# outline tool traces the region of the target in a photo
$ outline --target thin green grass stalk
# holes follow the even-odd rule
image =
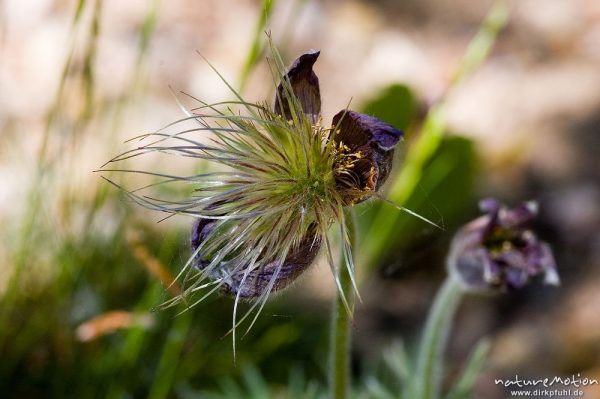
[[[440,399],[440,388],[444,371],[444,353],[456,311],[462,296],[462,290],[459,283],[449,275],[437,294],[427,320],[421,343],[420,343],[417,360],[416,387],[416,399]]]
[[[257,64],[265,50],[263,35],[276,4],[276,0],[263,0],[261,6],[261,12],[260,12],[250,49],[246,57],[246,60],[240,74],[239,81],[239,91],[242,92],[246,85],[251,72]]]
[[[129,105],[132,98],[141,93],[142,89],[142,81],[148,76],[143,71],[149,45],[153,34],[155,30],[160,10],[161,0],[154,0],[148,8],[140,29],[140,36],[136,60],[131,75],[133,78],[122,96],[115,102],[110,125],[107,134],[104,135],[107,143],[107,148],[113,148],[117,146],[115,139],[125,116],[125,112]],[[85,213],[86,226],[91,226],[94,218],[97,213],[109,197],[110,191],[108,186],[104,184],[98,184],[95,188],[95,193],[91,205],[86,208]],[[81,0],[80,6],[86,1]]]
[[[246,366],[242,371],[242,376],[246,390],[249,394],[251,398],[262,399],[266,399],[270,398],[270,392],[268,382],[264,378],[261,373],[256,367],[250,366]]]
[[[290,47],[289,45],[292,39],[293,30],[294,26],[294,22],[297,20],[300,13],[303,7],[307,4],[307,0],[295,0],[294,4],[290,13],[287,17],[284,26],[283,31],[280,36],[279,48],[285,49]]]
[[[50,135],[55,123],[56,119],[60,114],[68,76],[71,72],[73,57],[77,44],[77,39],[79,36],[80,23],[86,3],[86,0],[80,0],[77,5],[75,10],[70,29],[69,38],[68,53],[62,69],[58,87],[55,94],[53,102],[47,115],[41,144],[38,153],[37,161],[42,172],[48,168],[48,154],[47,154]],[[99,14],[101,11],[101,1],[98,0],[95,5],[93,18],[90,35],[92,42],[96,40],[99,30]],[[86,53],[88,61],[84,61],[84,64],[90,64],[89,59],[94,57],[96,44],[89,44]],[[88,73],[92,70],[88,68]]]
[[[148,396],[149,399],[158,399],[167,397],[172,387],[177,374],[179,361],[187,335],[191,325],[192,317],[192,313],[187,313],[175,318],[173,324],[169,330],[165,343],[161,351],[161,355]]]
[[[411,147],[408,153],[402,169],[399,174],[390,185],[388,198],[401,205],[406,203],[418,186],[424,168],[441,144],[446,128],[445,106],[446,94],[440,102],[431,108],[426,118],[421,134]],[[458,67],[447,89],[446,93],[461,83],[477,69],[488,56],[499,33],[506,24],[509,16],[507,0],[497,0],[484,19],[478,32],[468,46],[462,61]],[[374,239],[366,240],[361,247],[361,255],[360,260],[366,273],[373,268],[384,253],[390,237],[399,216],[396,212],[391,215],[387,209],[382,208],[375,216],[365,237],[380,237],[380,239]]]
[[[100,35],[101,19],[103,8],[103,0],[95,0],[92,5],[92,11],[91,20],[88,28],[89,34],[82,60],[83,67],[78,77],[84,92],[84,104],[75,120],[69,127],[69,134],[64,137],[56,151],[49,160],[54,167],[46,177],[50,181],[56,176],[60,176],[61,171],[69,171],[77,169],[75,164],[79,145],[86,127],[96,111],[95,102],[95,70],[97,45]],[[57,229],[53,226],[58,226],[60,222],[66,227],[64,234],[55,238],[57,249],[69,242],[76,242],[83,237],[79,237],[73,234],[69,228],[72,224],[73,204],[77,202],[77,193],[72,186],[67,185],[61,196],[62,213],[63,221],[55,220],[56,216],[55,212],[48,212],[49,227],[54,233]],[[73,283],[81,272],[79,268],[68,267],[67,263],[63,263],[53,286],[54,291],[58,297],[66,290],[72,289]],[[63,112],[61,107],[58,112]]]
[[[83,60],[82,82],[84,89],[84,106],[81,111],[80,119],[84,120],[89,119],[92,114],[94,109],[95,77],[95,72],[94,72],[97,50],[97,42],[100,32],[100,25],[102,10],[102,0],[96,0],[94,4],[94,10],[90,27],[90,34],[91,38],[87,43]]]
[[[476,70],[487,58],[497,38],[498,33],[504,28],[508,21],[510,13],[510,9],[509,0],[497,0],[492,6],[481,25],[478,31],[467,47],[463,60],[453,76],[449,88],[459,84]]]
[[[401,393],[400,397],[407,399],[414,397],[414,373],[412,361],[408,354],[403,341],[398,341],[392,345],[389,349],[385,351],[383,355],[385,363],[395,378],[400,388]]]
[[[182,364],[179,360],[183,346],[186,342],[187,334],[191,325],[192,315],[186,314],[173,320],[167,331],[167,339],[162,347],[152,385],[149,392],[149,397],[167,397],[172,390],[178,375],[177,365]],[[125,371],[131,369],[143,354],[142,350],[147,338],[152,332],[148,328],[140,327],[129,328],[125,333],[125,338],[119,352],[114,354],[117,358],[115,362],[116,366]],[[146,288],[140,301],[135,305],[134,311],[146,312],[156,302],[156,298],[164,294],[164,286],[155,281]],[[122,380],[111,381],[106,398],[121,398],[123,394]],[[174,239],[167,236],[162,242],[158,254],[160,258],[167,255]]]
[[[103,0],[96,0],[93,4],[92,17],[89,28],[89,37],[85,46],[83,57],[81,61],[83,66],[79,77],[81,85],[83,89],[83,104],[73,124],[69,126],[69,132],[54,155],[54,159],[50,162],[57,163],[66,171],[77,170],[77,154],[86,129],[92,118],[99,111],[96,105],[95,96],[96,88],[95,69],[97,53],[97,46],[101,31],[101,19],[103,7]],[[61,202],[64,207],[63,214],[65,219],[64,224],[70,225],[72,213],[73,214],[71,206],[79,201],[77,197],[80,193],[72,185],[68,185],[65,189],[63,194],[64,198]],[[64,110],[58,109],[57,111],[61,112]]]
[[[137,73],[142,65],[148,50],[152,36],[155,30],[161,6],[161,0],[153,0],[153,1],[146,14],[141,27],[140,34],[140,38],[138,46],[138,53],[136,58],[135,69]],[[137,80],[138,75],[134,75]]]
[[[85,8],[86,0],[79,0],[74,14],[73,23],[74,26],[81,16],[84,9]]]
[[[107,147],[112,148],[117,147],[116,137],[126,116],[125,114],[133,98],[140,96],[143,92],[143,81],[147,79],[147,74],[144,70],[144,67],[150,42],[155,30],[160,11],[161,4],[161,0],[154,0],[149,7],[147,11],[141,26],[139,44],[135,63],[131,75],[133,78],[121,97],[115,102],[109,130],[106,138],[107,142]],[[107,197],[108,187],[101,183],[94,201],[102,205],[103,199]],[[98,208],[95,206],[89,214],[89,218],[93,217]]]
[[[336,291],[331,323],[330,350],[330,389],[331,397],[335,399],[344,399],[348,397],[351,382],[350,375],[351,325],[353,315],[355,300],[355,290],[352,283],[353,280],[350,273],[354,272],[346,265],[349,260],[346,255],[342,253],[342,258],[343,262],[338,271],[341,290]],[[347,221],[347,232],[350,243],[350,248],[353,248],[355,233],[355,229],[354,216],[352,210],[346,210],[345,217]]]
[[[458,379],[453,388],[446,397],[446,399],[466,399],[471,397],[470,394],[477,377],[484,366],[485,361],[491,348],[491,343],[489,339],[483,338],[474,348],[459,380]]]
[[[118,358],[115,362],[118,368],[125,371],[133,368],[141,356],[143,356],[143,347],[150,332],[148,328],[139,326],[128,329],[124,334],[124,341],[120,349],[120,353],[116,354]],[[148,286],[144,292],[141,300],[135,306],[133,312],[145,312],[156,303],[156,298],[164,294],[164,286],[156,282]],[[107,399],[117,399],[122,397],[123,391],[122,381],[117,379],[109,380],[109,385],[106,396]],[[176,325],[172,324],[169,328],[174,329]],[[161,354],[161,359],[165,356]],[[163,346],[163,351],[166,347],[167,346]]]

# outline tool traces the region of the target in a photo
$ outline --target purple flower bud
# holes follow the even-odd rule
[[[452,242],[447,261],[450,274],[464,285],[466,289],[473,291],[481,291],[489,289],[519,289],[525,286],[532,277],[543,274],[545,284],[559,285],[560,281],[551,249],[547,243],[538,239],[528,227],[537,214],[537,202],[527,202],[512,208],[503,207],[496,199],[487,198],[480,202],[480,208],[485,214],[462,227],[456,234]]]

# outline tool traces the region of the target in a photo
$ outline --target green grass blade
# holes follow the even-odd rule
[[[413,380],[412,378],[414,373],[412,369],[411,362],[405,347],[404,342],[400,341],[393,344],[390,350],[384,352],[384,360],[386,364],[392,372],[395,378],[397,379],[403,393],[408,397],[413,390],[412,386]]]
[[[472,352],[460,378],[456,383],[448,395],[446,399],[469,399],[471,391],[478,375],[482,370],[491,347],[491,342],[485,338],[479,341]]]
[[[265,49],[264,38],[263,36],[277,0],[263,0],[261,7],[262,12],[259,13],[259,16],[254,34],[253,40],[248,53],[239,77],[239,91],[242,91],[247,83],[249,75],[257,64]]]
[[[185,313],[175,318],[172,326],[168,333],[165,343],[162,349],[161,357],[156,371],[154,381],[147,398],[152,399],[166,398],[172,389],[177,375],[179,361],[186,339],[187,334],[191,324],[192,318],[192,312]]]

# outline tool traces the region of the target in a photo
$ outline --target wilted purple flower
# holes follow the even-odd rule
[[[513,208],[507,208],[494,199],[489,198],[480,201],[480,210],[486,214],[462,227],[456,234],[452,242],[447,262],[450,274],[459,281],[467,290],[478,291],[489,289],[519,289],[525,286],[532,277],[542,274],[546,284],[558,285],[560,281],[551,249],[547,243],[538,239],[536,235],[528,227],[536,216],[538,207],[536,202],[525,202]]]
[[[340,168],[336,176],[337,189],[341,192],[346,204],[353,204],[363,201],[368,198],[370,194],[377,191],[383,184],[391,171],[394,149],[402,134],[399,130],[384,122],[371,116],[362,114],[352,111],[341,111],[333,117],[333,125],[337,127],[336,133],[333,139],[338,147],[351,154],[351,163],[349,168]]]

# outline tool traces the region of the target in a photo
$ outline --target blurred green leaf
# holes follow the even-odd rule
[[[445,99],[444,95],[440,101],[430,109],[425,120],[421,133],[408,150],[406,158],[400,173],[390,181],[388,198],[405,207],[415,191],[423,181],[424,169],[434,155],[438,152],[446,132]],[[505,25],[508,19],[508,2],[504,0],[497,0],[487,14],[477,33],[469,44],[461,62],[457,67],[450,85],[446,90],[446,94],[477,69],[489,54],[498,34]],[[369,239],[364,241],[361,247],[361,256],[358,260],[360,265],[368,271],[378,264],[385,252],[385,248],[389,246],[389,240],[394,236],[395,226],[399,216],[398,212],[391,213],[386,210],[382,210],[373,216],[374,222],[366,235]]]
[[[362,107],[362,112],[378,118],[402,130],[406,130],[413,121],[416,115],[417,106],[415,97],[409,86],[398,84],[394,84],[384,89],[374,97],[367,101]]]
[[[478,169],[478,165],[475,148],[471,140],[458,136],[444,136],[438,148],[421,170],[419,181],[409,197],[405,199],[403,206],[422,215],[432,221],[447,228],[451,228],[461,222],[464,214],[470,205],[475,180]],[[373,269],[389,256],[398,256],[399,248],[406,248],[421,237],[428,237],[441,234],[440,230],[408,214],[403,214],[383,201],[363,206],[363,211],[359,212],[361,229],[358,231],[367,231],[361,241],[359,255],[366,263],[361,263],[362,267],[369,266]],[[366,256],[373,256],[367,263]],[[363,273],[370,272],[363,269]],[[400,169],[404,166],[399,164]]]
[[[366,391],[364,396],[358,396],[362,398],[362,397],[372,399],[399,399],[404,397],[393,393],[386,387],[375,377],[370,377],[365,381],[365,385]]]
[[[264,33],[277,0],[262,0],[261,11],[258,18],[251,46],[240,74],[239,83],[239,91],[241,92],[246,84],[250,74],[260,59],[265,49]]]
[[[472,352],[460,378],[449,393],[446,399],[467,399],[472,397],[471,393],[477,377],[483,368],[491,347],[491,342],[485,338],[479,341]]]
[[[414,373],[412,365],[404,344],[401,340],[393,344],[388,350],[384,351],[383,355],[385,363],[392,372],[398,383],[403,394],[402,397],[411,397],[411,393],[413,392],[413,375]]]

